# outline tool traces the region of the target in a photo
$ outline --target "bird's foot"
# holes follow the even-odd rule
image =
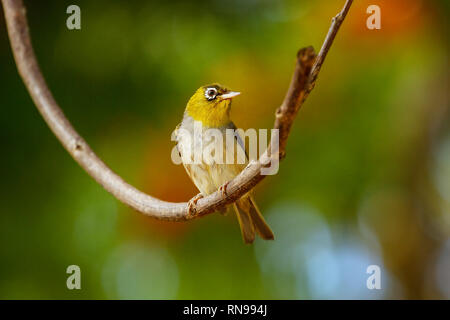
[[[203,195],[200,193],[199,193],[190,200],[189,199],[188,206],[188,217],[191,218],[196,214],[196,205],[199,200],[203,198]]]
[[[226,197],[228,195],[227,192],[227,188],[230,182],[229,180],[228,182],[227,182],[220,186],[218,190],[222,195],[222,196]]]

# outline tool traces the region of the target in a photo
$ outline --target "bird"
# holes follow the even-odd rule
[[[236,126],[231,120],[230,115],[232,99],[241,93],[232,91],[219,84],[215,83],[200,87],[188,101],[181,123],[175,129],[176,148],[188,175],[198,189],[200,193],[189,201],[188,206],[189,215],[193,212],[198,200],[218,190],[226,196],[226,188],[230,180],[237,176],[248,164],[248,157],[245,151],[245,146],[239,133],[235,133],[232,139],[226,141],[225,136],[228,129],[236,130]],[[244,243],[249,244],[253,243],[256,233],[264,240],[274,240],[274,235],[258,208],[250,191],[232,204],[236,213]],[[207,147],[223,153],[225,158],[229,154],[232,159],[231,163],[227,161],[220,161],[213,157],[206,159],[199,157],[201,161],[195,161],[195,157],[202,154]],[[207,134],[212,129],[222,134],[224,140],[213,139]],[[235,155],[229,153],[235,148],[241,148]],[[195,129],[196,124],[200,124],[200,130]],[[228,209],[227,207],[220,212],[225,214]],[[239,159],[239,154],[243,154],[243,159]]]

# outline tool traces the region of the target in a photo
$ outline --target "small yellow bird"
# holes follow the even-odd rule
[[[226,193],[226,185],[245,168],[248,162],[243,141],[238,133],[234,134],[231,145],[225,140],[227,129],[237,129],[230,117],[231,99],[241,93],[231,91],[217,83],[200,87],[190,99],[187,104],[182,122],[177,127],[175,134],[178,151],[184,166],[189,176],[201,193],[188,203],[190,209],[201,198],[218,190]],[[245,243],[252,243],[255,238],[255,230],[261,238],[268,240],[274,240],[274,235],[264,219],[249,192],[243,196],[233,204],[240,226],[243,239]],[[205,160],[202,156],[205,149],[211,150],[215,148],[224,154],[221,162],[217,158]],[[234,151],[230,158],[234,161],[226,161],[227,154],[235,148],[240,148],[245,159],[238,161],[238,156],[234,156]],[[222,134],[222,141],[211,138],[210,129],[214,129]],[[200,130],[196,130],[196,125],[201,124]]]

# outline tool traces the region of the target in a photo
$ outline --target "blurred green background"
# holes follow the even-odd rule
[[[3,13],[0,19],[0,143],[0,298],[83,299],[230,299],[322,299],[439,298],[450,299],[450,173],[448,1],[394,0],[356,0],[327,58],[316,87],[299,114],[288,143],[287,156],[278,175],[265,179],[256,189],[256,199],[277,237],[274,242],[257,241],[251,246],[243,245],[234,213],[225,217],[216,214],[187,223],[165,223],[153,220],[122,205],[98,185],[75,163],[54,137],[35,108],[16,71],[6,33]],[[333,17],[345,1],[252,0],[212,1],[97,1],[26,1],[33,44],[45,78],[68,118],[106,163],[129,182],[148,193],[168,201],[186,201],[197,192],[182,168],[171,163],[171,132],[180,121],[187,100],[199,86],[217,81],[243,93],[233,104],[232,117],[239,128],[272,128],[275,110],[282,101],[291,76],[297,49],[312,44],[318,51]],[[66,29],[66,7],[71,4],[80,5],[82,30]],[[72,264],[81,266],[81,290],[66,289],[66,267]],[[366,29],[366,8],[373,3],[381,7],[381,30]],[[374,264],[381,266],[381,290],[366,289],[367,267]]]

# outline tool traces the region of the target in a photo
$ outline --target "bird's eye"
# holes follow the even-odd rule
[[[206,99],[210,101],[215,99],[217,95],[218,92],[217,89],[212,87],[213,88],[207,88],[205,91],[205,95]]]

